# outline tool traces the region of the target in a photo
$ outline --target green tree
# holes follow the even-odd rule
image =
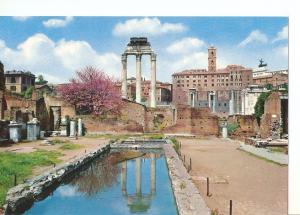
[[[49,81],[44,80],[44,79],[43,75],[39,75],[37,78],[36,84],[41,85],[49,83],[47,82]]]
[[[273,89],[273,85],[269,83],[264,86],[268,89],[266,90],[272,90]]]
[[[27,100],[28,99],[32,97],[33,87],[34,86],[31,86],[27,88],[24,94],[24,96]]]
[[[254,108],[255,110],[255,114],[254,114],[256,118],[258,123],[260,123],[261,116],[264,114],[264,105],[266,100],[270,94],[272,92],[264,92],[262,93],[261,93],[257,100],[257,101]]]

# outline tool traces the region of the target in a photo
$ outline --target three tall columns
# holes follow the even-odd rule
[[[150,102],[150,107],[156,108],[156,54],[152,53],[151,54],[151,73]],[[137,103],[141,103],[141,94],[142,88],[141,83],[142,79],[141,70],[141,65],[142,53],[140,54],[136,54],[136,101]],[[121,90],[123,98],[127,99],[127,54],[123,54],[122,57],[122,72],[121,76],[122,82]]]

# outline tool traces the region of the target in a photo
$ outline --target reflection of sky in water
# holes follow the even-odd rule
[[[85,214],[89,215],[96,214],[105,214],[109,215],[122,214],[122,215],[131,214],[126,197],[122,195],[121,182],[121,171],[117,175],[118,181],[110,187],[106,187],[95,194],[96,195],[88,196],[83,193],[77,191],[77,186],[69,184],[62,185],[55,190],[52,195],[41,201],[34,204],[25,214],[48,215],[61,215],[59,214],[68,215],[80,215]],[[167,215],[177,214],[177,212],[170,182],[166,163],[164,157],[156,158],[156,192],[153,197],[149,201],[150,207],[147,211],[138,213],[136,214]],[[141,188],[143,197],[150,194],[150,158],[141,158]],[[135,195],[135,159],[127,161],[127,192],[130,197]]]

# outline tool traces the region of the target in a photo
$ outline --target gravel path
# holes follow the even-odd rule
[[[248,154],[238,149],[240,144],[232,140],[224,140],[215,138],[207,139],[195,139],[179,138],[182,144],[181,154],[185,156],[186,162],[192,157],[192,170],[190,174],[193,180],[210,209],[214,210],[218,210],[219,214],[229,214],[229,201],[233,199],[233,215],[283,215],[287,214],[288,176],[288,167],[279,165],[256,157]],[[206,197],[206,177],[210,177],[210,192],[212,196]]]

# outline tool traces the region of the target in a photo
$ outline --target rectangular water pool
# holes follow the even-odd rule
[[[25,212],[25,214],[36,215],[74,215],[78,214],[83,215],[103,214],[112,215],[120,214],[124,215],[129,214],[174,215],[178,214],[175,200],[168,172],[168,169],[163,150],[147,150],[145,151],[112,151],[103,157],[97,158],[88,165],[85,166],[66,181],[56,188],[51,194],[41,201],[35,202],[31,208]]]

